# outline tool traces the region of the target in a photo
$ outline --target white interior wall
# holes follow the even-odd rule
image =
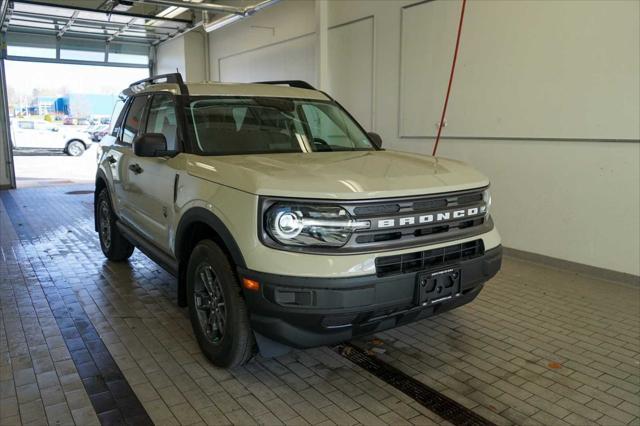
[[[638,114],[639,36],[637,2],[608,2],[605,9],[585,1],[561,0],[554,2],[529,2],[521,9],[519,1],[489,1],[468,3],[460,56],[445,136],[452,130],[460,130],[463,138],[442,140],[439,155],[466,160],[492,178],[494,213],[505,246],[634,275],[640,275],[640,154]],[[382,135],[386,148],[413,152],[430,153],[433,137],[405,137],[400,124],[410,114],[435,129],[452,53],[451,43],[458,17],[455,9],[441,16],[450,23],[424,40],[403,37],[403,7],[416,3],[407,1],[344,0],[329,3],[330,40],[353,43],[352,49],[341,45],[330,53],[329,73],[331,78],[344,78],[330,93],[352,110],[371,111],[373,128]],[[311,1],[286,0],[254,16],[209,35],[212,78],[218,78],[222,58],[252,54],[275,45],[283,47],[276,54],[284,59],[288,53],[298,55],[297,70],[289,69],[284,61],[278,77],[296,79],[302,66],[311,75],[316,66],[308,51],[286,51],[289,42],[314,32],[314,9]],[[359,84],[350,55],[362,55],[362,41],[353,41],[352,35],[340,37],[336,26],[371,17],[372,70],[373,88],[369,92],[364,85],[355,94],[346,90],[344,81]],[[404,90],[416,90],[426,101],[434,97],[436,109],[414,101],[404,104],[411,109],[400,116],[402,51],[409,55],[422,78]],[[487,97],[503,84],[510,88],[488,103],[479,88],[492,88]],[[260,62],[252,61],[251,79],[260,80],[262,76]],[[222,76],[227,81],[244,78],[241,68]],[[536,129],[545,127],[551,119],[555,120],[543,141]],[[540,107],[540,99],[547,101],[552,114]],[[610,135],[625,142],[601,141]],[[519,131],[510,137],[500,129]],[[495,122],[500,119],[510,121],[501,127]],[[520,121],[518,127],[509,127],[516,118]],[[437,0],[450,6],[456,2]],[[438,60],[430,63],[425,54]],[[415,31],[420,20],[411,24]],[[602,88],[613,87],[611,94]],[[479,134],[468,133],[477,127]],[[362,114],[358,118],[367,126]]]
[[[217,76],[219,81],[245,82],[266,81],[289,79],[299,79],[315,85],[317,81],[317,74],[313,64],[315,63],[314,54],[315,39],[313,35],[305,35],[285,42],[271,44],[260,48],[224,57],[218,59]]]
[[[478,137],[614,140],[636,140],[640,138],[639,68],[640,36],[638,32],[640,3],[624,0],[590,1],[561,0],[557,1],[521,0],[515,1],[487,0],[468,3],[453,95],[455,99],[447,113],[447,136]],[[400,136],[435,136],[445,94],[442,88],[447,86],[460,11],[460,3],[456,1],[433,1],[404,8],[401,13]]]
[[[205,74],[205,39],[208,35],[200,31],[191,31],[183,36],[185,47],[185,56],[186,78],[187,81],[199,82],[207,80],[207,76]]]
[[[183,37],[177,37],[160,44],[157,49],[155,68],[155,74],[161,74],[174,73],[177,69],[184,77],[186,74],[185,43]]]
[[[313,0],[296,0],[294,1],[283,1],[273,6],[263,10],[251,17],[211,33],[209,42],[210,48],[210,63],[212,80],[220,80],[220,62],[226,58],[241,54],[249,54],[260,49],[269,49],[272,58],[276,57],[286,61],[290,53],[311,58],[306,61],[305,73],[315,75],[315,57],[312,50],[310,56],[307,50],[299,50],[299,43],[295,40],[315,32],[315,6]],[[282,72],[287,73],[291,79],[297,78],[299,69],[297,64],[303,60],[295,63],[296,68],[287,69],[287,61],[282,64]],[[307,49],[313,49],[313,45],[309,44]],[[269,73],[272,67],[266,67]]]
[[[155,69],[155,74],[175,73],[177,69],[186,81],[197,82],[205,81],[207,77],[205,74],[205,35],[198,31],[191,31],[183,35],[167,41],[159,45],[157,51]]]

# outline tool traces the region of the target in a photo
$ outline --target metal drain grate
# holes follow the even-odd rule
[[[470,410],[457,402],[438,392],[421,382],[407,375],[401,371],[373,356],[369,355],[360,348],[346,343],[333,347],[333,350],[352,362],[415,400],[426,408],[457,426],[495,426],[495,424]]]
[[[70,191],[65,193],[68,195],[81,195],[92,194],[95,192],[91,190],[77,190],[75,191]]]

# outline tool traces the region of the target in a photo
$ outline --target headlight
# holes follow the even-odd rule
[[[483,191],[483,201],[485,204],[485,208],[486,206],[485,212],[486,216],[488,216],[490,212],[492,201],[490,191],[487,187],[487,189]]]
[[[370,225],[369,221],[355,221],[344,208],[337,206],[291,204],[277,203],[269,208],[265,214],[265,227],[269,235],[278,243],[291,246],[305,246],[340,247],[347,243],[353,232],[357,229],[367,229]]]

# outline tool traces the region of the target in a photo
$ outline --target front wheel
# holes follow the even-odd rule
[[[71,156],[77,157],[82,155],[86,149],[84,144],[82,142],[78,141],[72,141],[70,142],[69,142],[66,149],[66,153]]]
[[[254,351],[254,339],[250,325],[247,310],[238,281],[224,252],[212,240],[202,240],[194,249],[189,259],[187,270],[187,292],[190,315],[193,329],[199,344],[206,357],[216,366],[230,368],[244,364],[250,360]]]

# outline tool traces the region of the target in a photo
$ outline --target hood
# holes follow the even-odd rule
[[[191,175],[253,194],[273,196],[343,200],[381,198],[420,195],[477,188],[490,184],[487,178],[462,162],[430,156],[390,151],[362,151],[358,152],[331,152],[214,156],[202,156],[188,155],[187,170]]]

